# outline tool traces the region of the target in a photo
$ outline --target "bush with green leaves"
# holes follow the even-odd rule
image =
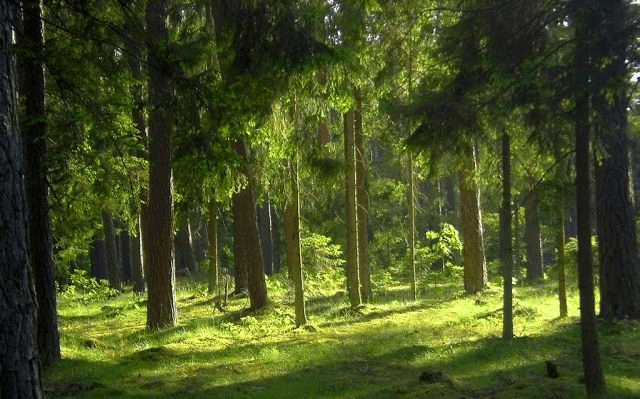
[[[306,277],[306,281],[307,288],[330,289],[338,287],[342,284],[344,262],[342,249],[339,244],[334,244],[329,237],[319,234],[303,230],[301,237],[301,254],[303,267]]]
[[[443,223],[440,231],[427,231],[425,235],[427,244],[418,248],[416,252],[417,261],[419,265],[425,265],[427,269],[437,262],[442,262],[444,269],[448,269],[459,263],[457,261],[462,251],[462,243],[460,239],[458,230],[452,225],[447,223]]]
[[[82,269],[77,269],[70,274],[70,281],[71,283],[64,288],[61,294],[65,297],[76,297],[84,302],[88,302],[104,300],[118,295],[119,291],[110,287],[107,280],[99,280],[90,276],[86,270]]]

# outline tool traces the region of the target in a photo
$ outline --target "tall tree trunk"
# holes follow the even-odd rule
[[[513,270],[512,224],[511,203],[511,166],[510,137],[508,133],[503,133],[502,140],[502,177],[503,193],[500,224],[500,241],[503,281],[503,339],[508,340],[513,338],[512,274]]]
[[[247,262],[245,248],[243,247],[244,243],[241,238],[246,233],[242,232],[245,227],[240,222],[243,217],[241,199],[240,193],[235,193],[232,198],[234,223],[234,294],[239,294],[248,289]]]
[[[356,308],[362,304],[360,286],[359,272],[357,222],[356,179],[354,135],[354,119],[353,110],[344,114],[344,146],[346,167],[345,180],[347,239],[346,266],[347,288],[350,304],[352,308]]]
[[[102,210],[102,217],[106,248],[106,255],[107,277],[110,285],[113,289],[122,290],[121,274],[118,251],[116,240],[115,228],[112,214],[106,210]]]
[[[25,161],[25,185],[29,208],[30,261],[33,268],[38,307],[37,318],[37,335],[40,360],[43,367],[47,369],[60,359],[60,348],[57,317],[57,309],[51,241],[51,232],[49,212],[49,194],[45,160],[47,149],[47,125],[45,111],[45,77],[43,61],[44,57],[44,29],[42,19],[42,0],[25,0],[23,4],[24,54],[22,62],[23,72],[24,121],[22,121]]]
[[[272,205],[271,210],[272,236],[272,247],[273,257],[274,273],[278,273],[280,269],[281,263],[281,232],[282,230],[281,223],[279,223],[278,215],[275,209]]]
[[[560,317],[566,317],[568,314],[566,290],[566,260],[564,246],[565,248],[565,213],[566,203],[565,196],[566,196],[564,187],[566,183],[566,172],[564,162],[560,161],[559,151],[555,151],[558,162],[557,177],[558,182],[561,188],[557,193],[556,204],[556,235],[557,255],[558,279],[558,293]]]
[[[272,275],[274,272],[273,257],[273,235],[272,228],[271,209],[270,200],[268,197],[265,202],[258,210],[258,223],[263,260],[265,265],[265,271],[267,275]]]
[[[246,170],[244,173],[247,178],[247,186],[234,195],[234,202],[236,221],[236,242],[234,246],[237,261],[244,263],[243,267],[246,271],[247,283],[247,288],[249,293],[250,305],[250,310],[256,310],[265,306],[268,301],[264,269],[257,226],[255,202],[253,191],[253,179]],[[243,160],[247,160],[245,145],[242,141],[238,141],[235,146],[236,152],[240,155]]]
[[[117,237],[119,252],[119,262],[121,273],[122,281],[128,282],[132,282],[132,260],[131,237],[129,233],[124,225],[120,220],[117,224],[121,230]]]
[[[298,165],[296,160],[292,159],[289,163],[290,168],[290,180],[289,180],[291,192],[285,210],[285,239],[289,274],[294,284],[294,295],[295,317],[296,328],[307,323],[304,292],[300,240],[300,212],[298,180]]]
[[[176,269],[178,273],[189,274],[197,272],[197,268],[193,251],[190,230],[190,224],[187,220],[178,231],[174,239],[175,257]]]
[[[580,297],[580,313],[583,367],[586,392],[589,397],[604,397],[606,393],[606,388],[600,359],[596,323],[591,240],[591,210],[590,201],[591,197],[590,180],[589,144],[590,126],[590,94],[589,83],[591,75],[590,54],[590,41],[593,35],[590,24],[593,19],[594,0],[575,0],[574,8],[576,11],[574,16],[575,32],[575,80],[576,102],[574,114],[575,121],[576,169],[576,193],[578,253],[578,274]]]
[[[526,246],[527,261],[525,266],[527,270],[527,280],[534,282],[543,280],[544,276],[543,267],[542,254],[541,235],[538,208],[538,196],[535,190],[535,183],[532,178],[529,185],[530,190],[525,199],[525,230],[524,234]]]
[[[356,101],[356,107],[354,111],[354,133],[356,184],[357,220],[358,227],[357,231],[358,237],[358,258],[361,299],[363,302],[367,302],[371,293],[371,287],[370,268],[368,254],[368,209],[366,187],[365,151],[364,140],[362,116],[362,95],[359,87],[354,90],[354,97]]]
[[[217,211],[215,202],[213,199],[209,201],[208,208],[209,225],[208,236],[209,249],[208,253],[209,259],[208,284],[208,289],[209,293],[213,293],[219,283],[220,277],[218,259],[218,240]]]
[[[154,39],[149,44],[148,54],[150,110],[149,114],[150,148],[149,154],[150,168],[149,197],[149,217],[147,222],[148,234],[148,261],[147,268],[148,280],[147,329],[154,330],[175,325],[177,318],[175,287],[175,266],[173,262],[172,223],[171,148],[171,124],[169,112],[171,100],[170,77],[166,68],[162,48],[168,43],[169,33],[167,22],[168,13],[166,0],[148,0],[146,7],[146,20],[149,37]]]
[[[484,288],[487,282],[487,274],[484,253],[478,188],[475,180],[476,162],[475,148],[473,146],[465,159],[465,165],[460,173],[459,184],[461,210],[463,245],[464,269],[464,282],[465,292],[468,294],[476,293]]]
[[[32,288],[33,283],[31,268],[29,262],[29,242],[28,207],[23,178],[23,156],[17,116],[17,77],[14,63],[13,34],[12,27],[18,23],[18,4],[12,1],[2,0],[0,4],[0,89],[0,160],[0,220],[2,224],[0,231],[0,298],[0,399],[38,399],[44,397],[40,373],[41,367],[38,354],[37,341],[37,312],[36,295]]]
[[[632,38],[629,32],[626,0],[611,0],[600,5],[603,10],[601,14],[608,15],[601,22],[604,26],[607,47],[602,57],[610,61],[607,68],[601,73],[613,89],[602,89],[594,95],[593,102],[597,112],[601,115],[602,125],[598,125],[604,157],[596,166],[596,198],[597,224],[600,264],[600,316],[609,319],[640,318],[640,273],[634,212],[631,197],[631,186],[629,176],[627,124],[627,110],[629,106],[629,98],[627,60],[627,49],[631,42]]]
[[[132,273],[133,291],[136,293],[141,294],[145,292],[145,284],[144,263],[141,236],[141,217],[139,214],[136,220],[136,233],[132,238]]]
[[[408,176],[408,182],[407,199],[409,214],[409,236],[410,258],[410,267],[412,279],[411,284],[412,294],[413,300],[417,300],[417,286],[416,263],[416,221],[415,210],[416,206],[415,201],[415,183],[413,163],[413,154],[408,154],[407,162]]]

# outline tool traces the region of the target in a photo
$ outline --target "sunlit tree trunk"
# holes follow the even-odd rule
[[[356,107],[354,111],[354,123],[356,186],[358,248],[358,258],[361,299],[363,302],[367,302],[371,292],[370,266],[368,256],[368,209],[366,189],[366,178],[364,136],[363,132],[362,113],[362,96],[360,88],[354,89],[354,95],[356,102]]]
[[[346,264],[347,290],[351,307],[356,308],[362,304],[360,289],[358,253],[357,216],[355,155],[354,134],[354,119],[353,110],[344,114],[344,145],[346,169],[345,178],[347,239]]]
[[[475,180],[476,166],[476,158],[475,147],[472,147],[465,157],[465,164],[459,178],[459,185],[461,209],[463,247],[464,267],[464,282],[465,292],[469,294],[475,293],[483,289],[487,282],[487,274],[484,253],[482,231],[478,188]]]

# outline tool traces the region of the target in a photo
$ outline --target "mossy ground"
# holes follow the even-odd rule
[[[281,278],[269,278],[271,306],[257,313],[247,313],[248,300],[242,298],[230,300],[226,314],[216,310],[203,278],[180,279],[177,293],[179,321],[176,326],[152,333],[145,330],[146,312],[145,297],[129,293],[101,301],[82,301],[72,296],[59,299],[59,314],[63,360],[45,375],[47,396],[51,398],[364,398],[577,398],[585,396],[581,364],[577,293],[570,290],[568,317],[559,320],[556,294],[551,283],[532,287],[515,287],[514,326],[516,338],[507,343],[500,338],[502,318],[500,287],[490,287],[478,296],[463,296],[461,286],[434,282],[422,290],[419,301],[409,300],[408,286],[397,284],[376,291],[370,303],[357,311],[349,310],[345,295],[339,291],[310,293],[307,304],[309,326],[294,329],[291,294]],[[635,320],[600,324],[600,345],[606,381],[611,398],[640,397],[640,323]],[[548,359],[556,363],[560,377],[554,380],[546,376],[545,363]]]

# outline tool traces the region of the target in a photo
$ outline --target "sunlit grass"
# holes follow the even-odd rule
[[[530,287],[516,286],[514,290],[514,340],[506,342],[501,339],[502,307],[501,288],[493,286],[478,295],[462,296],[460,286],[431,275],[429,284],[422,285],[419,301],[410,300],[409,285],[395,282],[391,287],[376,287],[372,300],[359,311],[349,310],[345,292],[316,290],[316,295],[308,298],[309,327],[295,329],[290,288],[282,277],[269,278],[271,305],[257,313],[246,313],[247,298],[231,299],[224,314],[216,310],[206,291],[206,284],[195,278],[180,281],[177,293],[179,321],[176,326],[155,332],[146,332],[146,298],[130,293],[103,300],[83,301],[78,298],[61,298],[59,303],[63,360],[46,377],[50,397],[189,398],[382,398],[426,397],[571,398],[584,396],[579,334],[577,293],[570,290],[568,318],[559,319],[557,298],[551,283]],[[600,325],[602,357],[608,385],[613,397],[640,397],[640,323],[631,321]],[[558,364],[560,379],[547,378],[544,363],[547,359]],[[419,382],[420,373],[441,372],[442,377],[431,383]]]

